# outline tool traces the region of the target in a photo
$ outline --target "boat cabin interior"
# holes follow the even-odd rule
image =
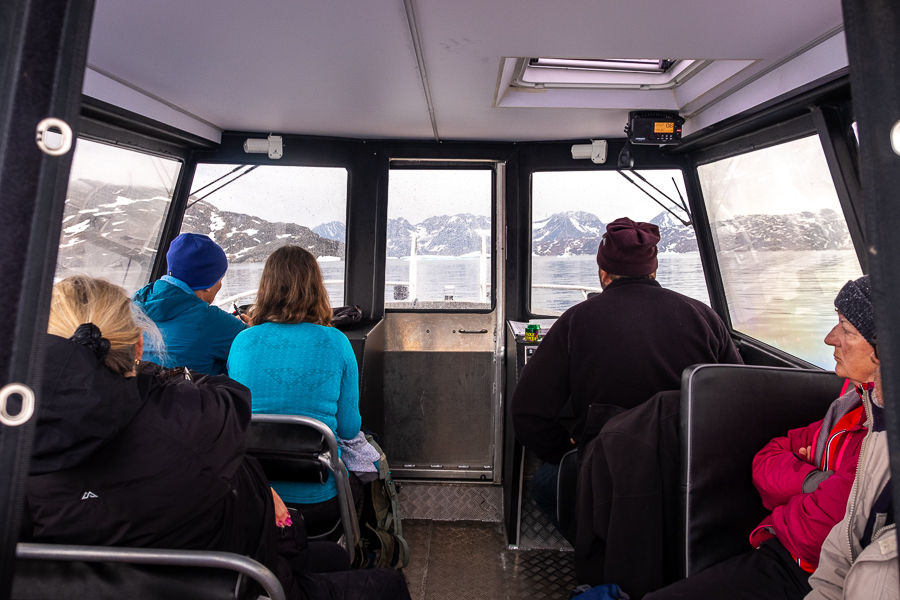
[[[567,598],[577,584],[572,547],[535,505],[529,486],[541,461],[515,437],[509,405],[520,374],[555,318],[602,290],[595,257],[605,226],[621,216],[659,226],[659,284],[709,305],[725,323],[745,363],[766,373],[701,370],[685,374],[681,400],[696,407],[682,427],[711,428],[739,440],[732,453],[681,444],[678,565],[683,577],[743,550],[749,531],[765,514],[749,480],[719,496],[710,491],[773,436],[818,419],[840,388],[826,335],[836,323],[832,299],[847,281],[871,273],[896,486],[900,479],[900,422],[890,397],[900,389],[900,319],[890,308],[900,297],[900,246],[893,244],[900,217],[895,191],[900,183],[900,11],[892,0],[677,0],[673,2],[408,0],[332,1],[9,0],[0,6],[0,284],[8,310],[0,344],[0,599],[29,586],[16,578],[16,546],[39,393],[51,286],[73,273],[104,277],[131,293],[165,275],[168,244],[184,231],[208,235],[225,250],[230,266],[214,304],[232,313],[254,303],[264,261],[278,246],[300,244],[317,258],[332,307],[358,307],[360,319],[341,326],[358,359],[361,421],[381,442],[398,490],[411,561],[404,571],[412,598]],[[760,413],[760,389],[783,400],[790,389],[807,398],[806,405]],[[739,523],[719,512],[735,494],[748,501]],[[20,545],[18,562],[42,558],[38,550]],[[137,551],[126,560],[104,555],[95,560],[154,562]],[[538,339],[525,336],[528,324],[541,326]],[[228,567],[254,578],[253,566]]]

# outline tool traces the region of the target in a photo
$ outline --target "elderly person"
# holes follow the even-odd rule
[[[824,339],[834,349],[836,374],[849,380],[855,387],[833,402],[822,421],[788,432],[787,436],[774,439],[758,453],[753,462],[753,481],[766,508],[772,511],[751,534],[750,541],[755,549],[730,559],[645,597],[654,600],[674,598],[777,598],[800,599],[810,592],[810,575],[816,568],[825,538],[843,517],[856,473],[862,444],[872,424],[869,394],[874,385],[876,366],[872,360],[875,325],[868,275],[844,285],[834,302],[839,322]]]
[[[350,564],[338,545],[325,542],[308,543],[301,522],[286,523],[287,512],[273,494],[258,462],[245,455],[250,419],[250,391],[224,376],[193,377],[186,369],[168,370],[142,360],[145,332],[153,332],[153,324],[134,307],[123,289],[108,282],[88,277],[69,277],[53,287],[41,400],[24,512],[23,540],[51,543],[226,551],[250,556],[277,574],[290,599],[343,598],[366,591],[367,597],[409,599],[403,577],[391,569],[333,574],[335,557],[342,555],[345,569]]]
[[[857,483],[847,505],[846,513],[842,521],[831,530],[824,543],[819,559],[819,566],[809,580],[812,590],[806,600],[835,600],[858,598],[873,600],[894,600],[900,597],[900,581],[898,573],[897,533],[893,507],[889,457],[883,405],[885,398],[881,385],[880,366],[876,348],[871,361],[876,365],[875,386],[871,391],[871,409],[870,430],[858,467]]]
[[[558,466],[562,456],[582,440],[590,405],[597,403],[630,409],[643,403],[660,391],[680,389],[682,370],[691,365],[701,363],[743,364],[723,322],[714,311],[701,302],[660,286],[656,279],[659,230],[656,225],[620,218],[608,224],[598,249],[597,258],[602,293],[567,310],[548,332],[522,372],[511,402],[513,423],[517,440],[546,462],[533,477],[532,492],[537,505],[556,526],[556,501]],[[569,399],[576,418],[574,429],[570,434],[558,421],[557,416]]]
[[[169,367],[186,367],[205,374],[216,375],[223,373],[233,339],[247,327],[241,320],[211,304],[222,286],[222,280],[228,267],[225,251],[207,236],[193,233],[183,233],[173,240],[167,253],[167,275],[149,284],[134,294],[133,301],[156,325],[162,333],[167,350],[166,357],[149,350],[145,359]]]

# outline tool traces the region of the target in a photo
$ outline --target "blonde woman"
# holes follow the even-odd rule
[[[349,587],[375,585],[375,598],[409,598],[404,584],[391,571],[364,578],[362,573],[316,574],[319,556],[343,551],[335,544],[307,547],[304,529],[289,524],[279,534],[273,495],[258,463],[244,454],[250,419],[250,392],[225,376],[196,375],[141,362],[144,331],[154,332],[152,324],[136,310],[123,289],[106,281],[87,277],[70,277],[54,286],[48,332],[42,398],[27,493],[23,539],[41,542],[229,551],[253,557],[278,575],[290,598],[328,598]],[[292,546],[284,549],[285,537]]]

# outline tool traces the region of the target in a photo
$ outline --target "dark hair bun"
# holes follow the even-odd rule
[[[96,354],[98,361],[104,361],[109,352],[111,347],[109,340],[103,337],[99,328],[92,323],[85,323],[80,325],[69,339],[90,349]]]

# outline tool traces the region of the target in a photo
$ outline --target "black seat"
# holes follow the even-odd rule
[[[16,569],[11,596],[13,600],[56,600],[62,598],[89,598],[93,600],[118,600],[125,598],[180,600],[240,600],[258,597],[259,588],[249,584],[248,578],[254,580],[271,600],[285,600],[285,593],[276,576],[263,565],[247,557],[224,552],[150,549],[19,543],[16,550]]]
[[[330,471],[335,478],[343,532],[344,546],[353,562],[355,547],[359,540],[359,532],[355,508],[346,468],[339,457],[336,438],[330,428],[322,422],[310,417],[295,415],[270,415],[254,414],[252,418],[247,453],[259,461],[269,481],[281,481],[325,483]],[[328,532],[320,536],[311,535],[310,540],[326,536]]]
[[[773,438],[786,435],[788,430],[805,426],[823,418],[831,402],[839,396],[843,383],[834,373],[817,370],[725,365],[695,365],[685,370],[682,376],[680,441],[681,469],[679,482],[680,514],[684,519],[679,529],[679,565],[686,577],[749,549],[748,536],[767,513],[752,482],[751,466],[754,455]]]

